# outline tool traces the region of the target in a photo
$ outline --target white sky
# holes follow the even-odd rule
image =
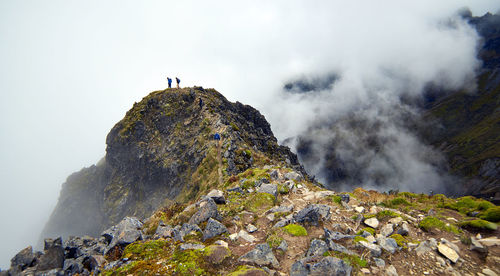
[[[366,63],[376,65],[380,56],[387,55],[387,47],[392,45],[391,54],[398,55],[398,49],[419,48],[417,35],[423,35],[431,41],[439,32],[426,36],[431,24],[452,15],[460,7],[469,6],[475,15],[481,15],[487,11],[496,12],[500,7],[497,1],[479,0],[415,1],[213,1],[144,1],[0,0],[0,267],[7,268],[11,257],[21,249],[36,242],[40,231],[56,203],[61,185],[69,174],[96,163],[105,153],[105,139],[108,132],[133,104],[152,91],[166,88],[166,76],[180,76],[182,86],[200,85],[215,88],[232,101],[238,100],[258,108],[271,122],[279,139],[294,133],[295,127],[289,125],[274,111],[283,107],[271,101],[288,77],[307,73],[316,73],[334,68],[360,68]],[[413,29],[423,32],[412,35]],[[402,58],[402,67],[409,62]]]

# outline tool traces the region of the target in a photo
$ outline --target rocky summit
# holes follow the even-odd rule
[[[44,230],[44,251],[34,251],[30,245],[12,257],[10,270],[0,272],[0,276],[9,275],[474,275],[498,275],[500,271],[499,207],[488,201],[473,197],[449,198],[441,194],[431,195],[402,192],[383,193],[361,189],[341,193],[325,189],[305,172],[289,149],[278,145],[265,118],[252,107],[228,101],[215,90],[195,87],[153,92],[133,107],[107,136],[107,156],[96,165],[71,175],[63,186],[58,204]]]
[[[72,174],[63,185],[58,203],[41,236],[99,235],[101,231],[119,222],[124,216],[133,216],[143,219],[149,217],[157,208],[177,202],[188,202],[209,191],[210,187],[217,185],[222,178],[240,173],[255,165],[261,165],[271,160],[296,168],[302,175],[306,175],[304,171],[298,164],[297,157],[287,148],[278,145],[269,124],[259,112],[250,106],[227,101],[224,96],[213,89],[204,89],[200,87],[179,89],[170,89],[151,93],[129,110],[123,119],[112,128],[106,139],[106,155],[98,164]],[[214,140],[215,133],[223,140]]]

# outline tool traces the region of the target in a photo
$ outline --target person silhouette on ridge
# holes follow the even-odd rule
[[[180,88],[179,83],[180,85],[180,79],[176,77],[177,87],[178,88]]]
[[[171,88],[172,79],[168,77],[167,76],[168,84],[168,88]]]

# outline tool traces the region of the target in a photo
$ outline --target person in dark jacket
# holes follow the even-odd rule
[[[172,79],[168,77],[167,76],[168,84],[168,88],[171,88]]]
[[[180,85],[180,79],[176,77],[177,87],[178,88],[180,88],[179,83]]]
[[[199,100],[199,105],[200,109],[201,109],[203,105],[203,101],[200,97]]]

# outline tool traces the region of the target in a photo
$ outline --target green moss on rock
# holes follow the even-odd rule
[[[285,230],[286,234],[287,233],[294,236],[306,236],[308,235],[307,231],[303,226],[296,224],[290,224],[282,228]]]

